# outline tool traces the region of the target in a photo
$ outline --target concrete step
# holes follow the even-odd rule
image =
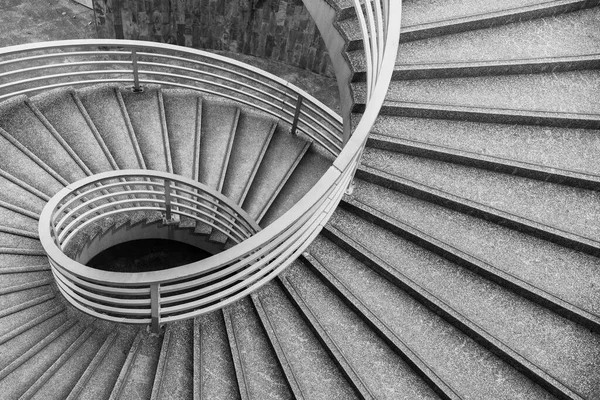
[[[22,203],[17,203],[9,204],[1,200],[0,201],[0,219],[2,227],[15,229],[19,231],[28,232],[37,236],[38,224],[38,213],[33,212],[22,208],[21,205],[27,205]]]
[[[285,271],[281,279],[284,290],[308,323],[354,389],[360,398],[428,399],[437,397],[428,385],[415,374],[405,362],[356,314],[305,266],[298,261]]]
[[[488,110],[489,115],[499,114],[519,116],[522,112],[557,114],[597,120],[600,113],[600,105],[596,97],[597,88],[600,83],[600,70],[586,70],[568,72],[533,74],[437,79],[424,79],[408,81],[393,81],[390,86],[384,107],[398,107],[402,104],[414,104],[417,108],[421,103],[441,107],[456,107],[460,109]],[[365,89],[364,83],[354,83],[353,87],[357,103],[363,103]],[[483,122],[495,122],[492,120]],[[517,120],[512,123],[521,122]]]
[[[274,399],[291,398],[292,394],[275,354],[262,327],[258,316],[249,298],[245,298],[223,309],[226,329],[236,374],[240,396],[242,400],[247,400],[256,398],[267,399]]]
[[[268,210],[260,221],[261,226],[266,226],[277,219],[298,202],[318,181],[326,172],[333,162],[333,158],[324,152],[318,151],[313,144],[307,151],[279,192],[277,196],[270,206]]]
[[[381,116],[377,121],[366,145],[371,147],[498,171],[522,176],[595,190],[599,187],[600,167],[596,161],[596,155],[600,149],[600,132],[595,130],[482,123],[460,121],[389,116]]]
[[[173,171],[165,113],[162,96],[160,89],[156,87],[146,86],[143,92],[136,92],[126,89],[121,89],[120,93],[123,99],[128,118],[130,122],[146,166],[149,169],[169,172]]]
[[[114,340],[103,346],[103,353],[90,364],[90,368],[83,374],[81,378],[67,398],[70,400],[81,399],[89,400],[104,399],[109,399],[114,386],[119,376],[121,369],[127,358],[138,329],[131,327],[127,329],[120,327],[116,331],[114,324],[110,330],[117,332],[117,335]]]
[[[63,307],[59,307],[54,300],[50,299],[42,303],[34,305],[9,315],[2,317],[2,330],[0,333],[0,351],[2,351],[2,362],[0,368],[4,368],[9,365],[12,361],[27,351],[30,347],[52,331],[66,320],[66,316]]]
[[[151,399],[155,400],[168,399],[176,400],[193,398],[193,351],[190,351],[193,344],[193,320],[187,320],[175,322],[167,325],[165,332],[159,360],[153,386]]]
[[[202,129],[200,149],[199,176],[199,181],[205,184],[214,190],[221,191],[225,177],[237,128],[240,112],[236,106],[226,103],[205,100],[203,103],[202,114]]]
[[[304,262],[332,288],[338,296],[344,299],[351,307],[403,360],[443,398],[455,399],[480,397],[490,399],[516,396],[520,393],[527,393],[532,398],[549,398],[548,394],[513,368],[472,339],[421,304],[407,293],[324,237],[320,237],[310,246],[310,254],[305,257]],[[455,348],[461,348],[460,354],[456,352]],[[386,299],[385,303],[381,302],[382,297]]]
[[[77,339],[79,338],[84,330],[83,327],[72,320],[68,320],[57,329],[40,341],[36,343],[22,355],[13,361],[0,372],[0,387],[5,398],[17,398],[27,394],[27,390],[36,385],[36,381],[47,371],[52,369],[63,354],[68,353],[70,348],[78,347]]]
[[[50,198],[50,196],[22,180],[5,171],[0,171],[0,183],[1,187],[5,188],[0,195],[0,202],[12,204],[9,208],[15,210],[15,206],[21,210],[26,210],[29,212],[22,214],[33,215],[30,213],[35,213],[35,215],[39,215],[45,204]]]
[[[99,134],[115,160],[120,169],[125,169],[129,168],[134,169],[145,168],[137,142],[134,142],[135,138],[130,130],[130,126],[124,114],[124,105],[121,104],[122,99],[119,94],[118,87],[109,85],[103,85],[78,90],[77,95]]]
[[[600,312],[596,287],[600,284],[595,272],[598,259],[487,221],[360,180],[356,180],[354,194],[341,203],[341,207],[445,258],[462,266],[568,318],[598,332]]]
[[[552,311],[529,301],[504,288],[434,254],[378,226],[363,220],[340,219],[333,222],[331,239],[337,244],[417,299],[423,304],[496,354],[508,363],[553,394],[562,398],[592,398],[598,395],[593,383],[598,377],[596,373],[600,340],[600,335],[559,316]]]
[[[244,200],[243,207],[254,220],[260,221],[299,163],[311,144],[290,134],[287,130],[279,125],[274,134],[266,153],[249,190],[246,199]]]
[[[479,70],[482,74],[511,73],[520,73],[524,70],[540,72],[541,68],[559,69],[581,68],[581,63],[574,56],[592,55],[600,53],[599,17],[600,8],[596,7],[546,18],[517,22],[511,24],[495,26],[490,28],[453,34],[405,43],[399,46],[395,69],[397,78],[405,79],[415,75],[412,71],[430,66],[427,76],[435,76],[434,69],[447,68],[446,75],[461,73],[457,70],[462,66],[462,73],[469,73],[466,69],[472,68],[472,73],[479,72],[473,69],[478,62],[488,69]],[[549,62],[544,65],[542,61],[532,64],[526,60],[545,60],[557,59],[555,63]],[[500,65],[504,63],[511,67],[503,70],[493,66],[496,63]],[[351,60],[359,60],[358,51],[349,55]],[[558,61],[573,57],[573,63],[562,63]],[[359,64],[352,62],[359,72],[363,70]],[[525,65],[518,69],[518,64]]]
[[[154,378],[160,355],[163,336],[151,335],[143,327],[138,333],[112,391],[109,399],[128,399],[137,397],[144,398],[150,398],[154,381]]]
[[[73,182],[86,176],[85,165],[35,106],[24,96],[20,96],[3,103],[0,109],[0,127],[46,164],[50,168],[67,181]]]
[[[353,399],[357,398],[352,386],[346,381],[345,377],[311,330],[309,325],[303,320],[302,316],[286,296],[280,286],[275,283],[269,283],[258,292],[252,295],[252,302],[284,373],[291,390],[296,398],[311,399]],[[311,357],[305,356],[311,353]]]
[[[84,161],[89,173],[98,173],[113,170],[117,165],[86,111],[73,89],[60,89],[33,97],[31,101],[40,111],[52,126],[75,152],[80,159]]]
[[[202,98],[195,93],[188,91],[177,89],[165,89],[161,89],[164,103],[166,120],[174,173],[184,176],[191,179],[197,180],[199,171],[199,157],[202,127]]]
[[[15,183],[15,180],[22,182],[47,196],[52,196],[62,188],[68,182],[36,156],[24,146],[5,131],[0,128],[0,149],[3,155],[0,159],[0,168],[7,174],[14,178],[11,182]]]
[[[39,240],[36,232],[25,231],[19,230],[12,228],[2,228],[0,225],[0,248],[13,247],[19,247],[23,249],[28,249],[32,250],[43,251],[43,249]]]
[[[477,215],[515,227],[548,240],[594,254],[597,253],[600,230],[590,216],[598,212],[600,199],[598,192],[529,179],[442,162],[398,154],[369,148],[364,153],[364,166],[359,174],[359,178],[383,176],[395,177],[407,184],[406,190],[429,201],[454,203],[452,208]]]
[[[222,311],[216,311],[208,314],[204,314],[194,318],[193,330],[193,399],[240,399],[240,394],[230,347]]]
[[[81,370],[83,370],[97,348],[92,337],[95,332],[95,328],[89,325],[55,361],[44,373],[40,375],[21,397],[22,399],[64,398],[69,392],[71,388],[76,382]]]

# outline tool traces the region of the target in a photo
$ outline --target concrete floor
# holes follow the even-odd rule
[[[0,29],[1,47],[44,41],[74,39],[97,38],[93,10],[73,0],[0,0]],[[277,75],[303,89],[334,110],[339,112],[339,96],[336,81],[311,72],[299,69],[283,64],[255,57],[221,51],[219,54],[231,57],[255,66]]]

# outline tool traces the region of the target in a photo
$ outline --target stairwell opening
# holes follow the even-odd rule
[[[168,269],[202,260],[211,256],[212,254],[195,246],[177,241],[162,239],[142,239],[140,240],[134,240],[118,244],[107,249],[94,256],[86,265],[90,267],[106,271],[130,273],[163,270]]]

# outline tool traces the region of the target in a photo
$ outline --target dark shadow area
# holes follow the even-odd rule
[[[158,239],[146,239],[126,242],[112,247],[100,253],[87,263],[88,267],[115,272],[141,272],[161,270],[167,269],[198,261],[211,256],[211,254],[203,250],[187,244],[170,240]]]

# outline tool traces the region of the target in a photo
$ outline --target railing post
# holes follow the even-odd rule
[[[152,283],[150,287],[151,291],[151,333],[158,334],[160,330],[160,283]]]
[[[133,74],[134,84],[133,91],[136,92],[140,92],[141,90],[139,82],[139,77],[138,64],[137,53],[135,49],[133,49],[132,52],[132,60]]]
[[[171,221],[172,219],[171,195],[171,181],[169,180],[165,180],[164,183],[165,197],[166,219],[167,221]]]
[[[291,130],[291,134],[294,135],[296,134],[297,127],[302,104],[304,99],[302,95],[298,95],[294,117]]]

